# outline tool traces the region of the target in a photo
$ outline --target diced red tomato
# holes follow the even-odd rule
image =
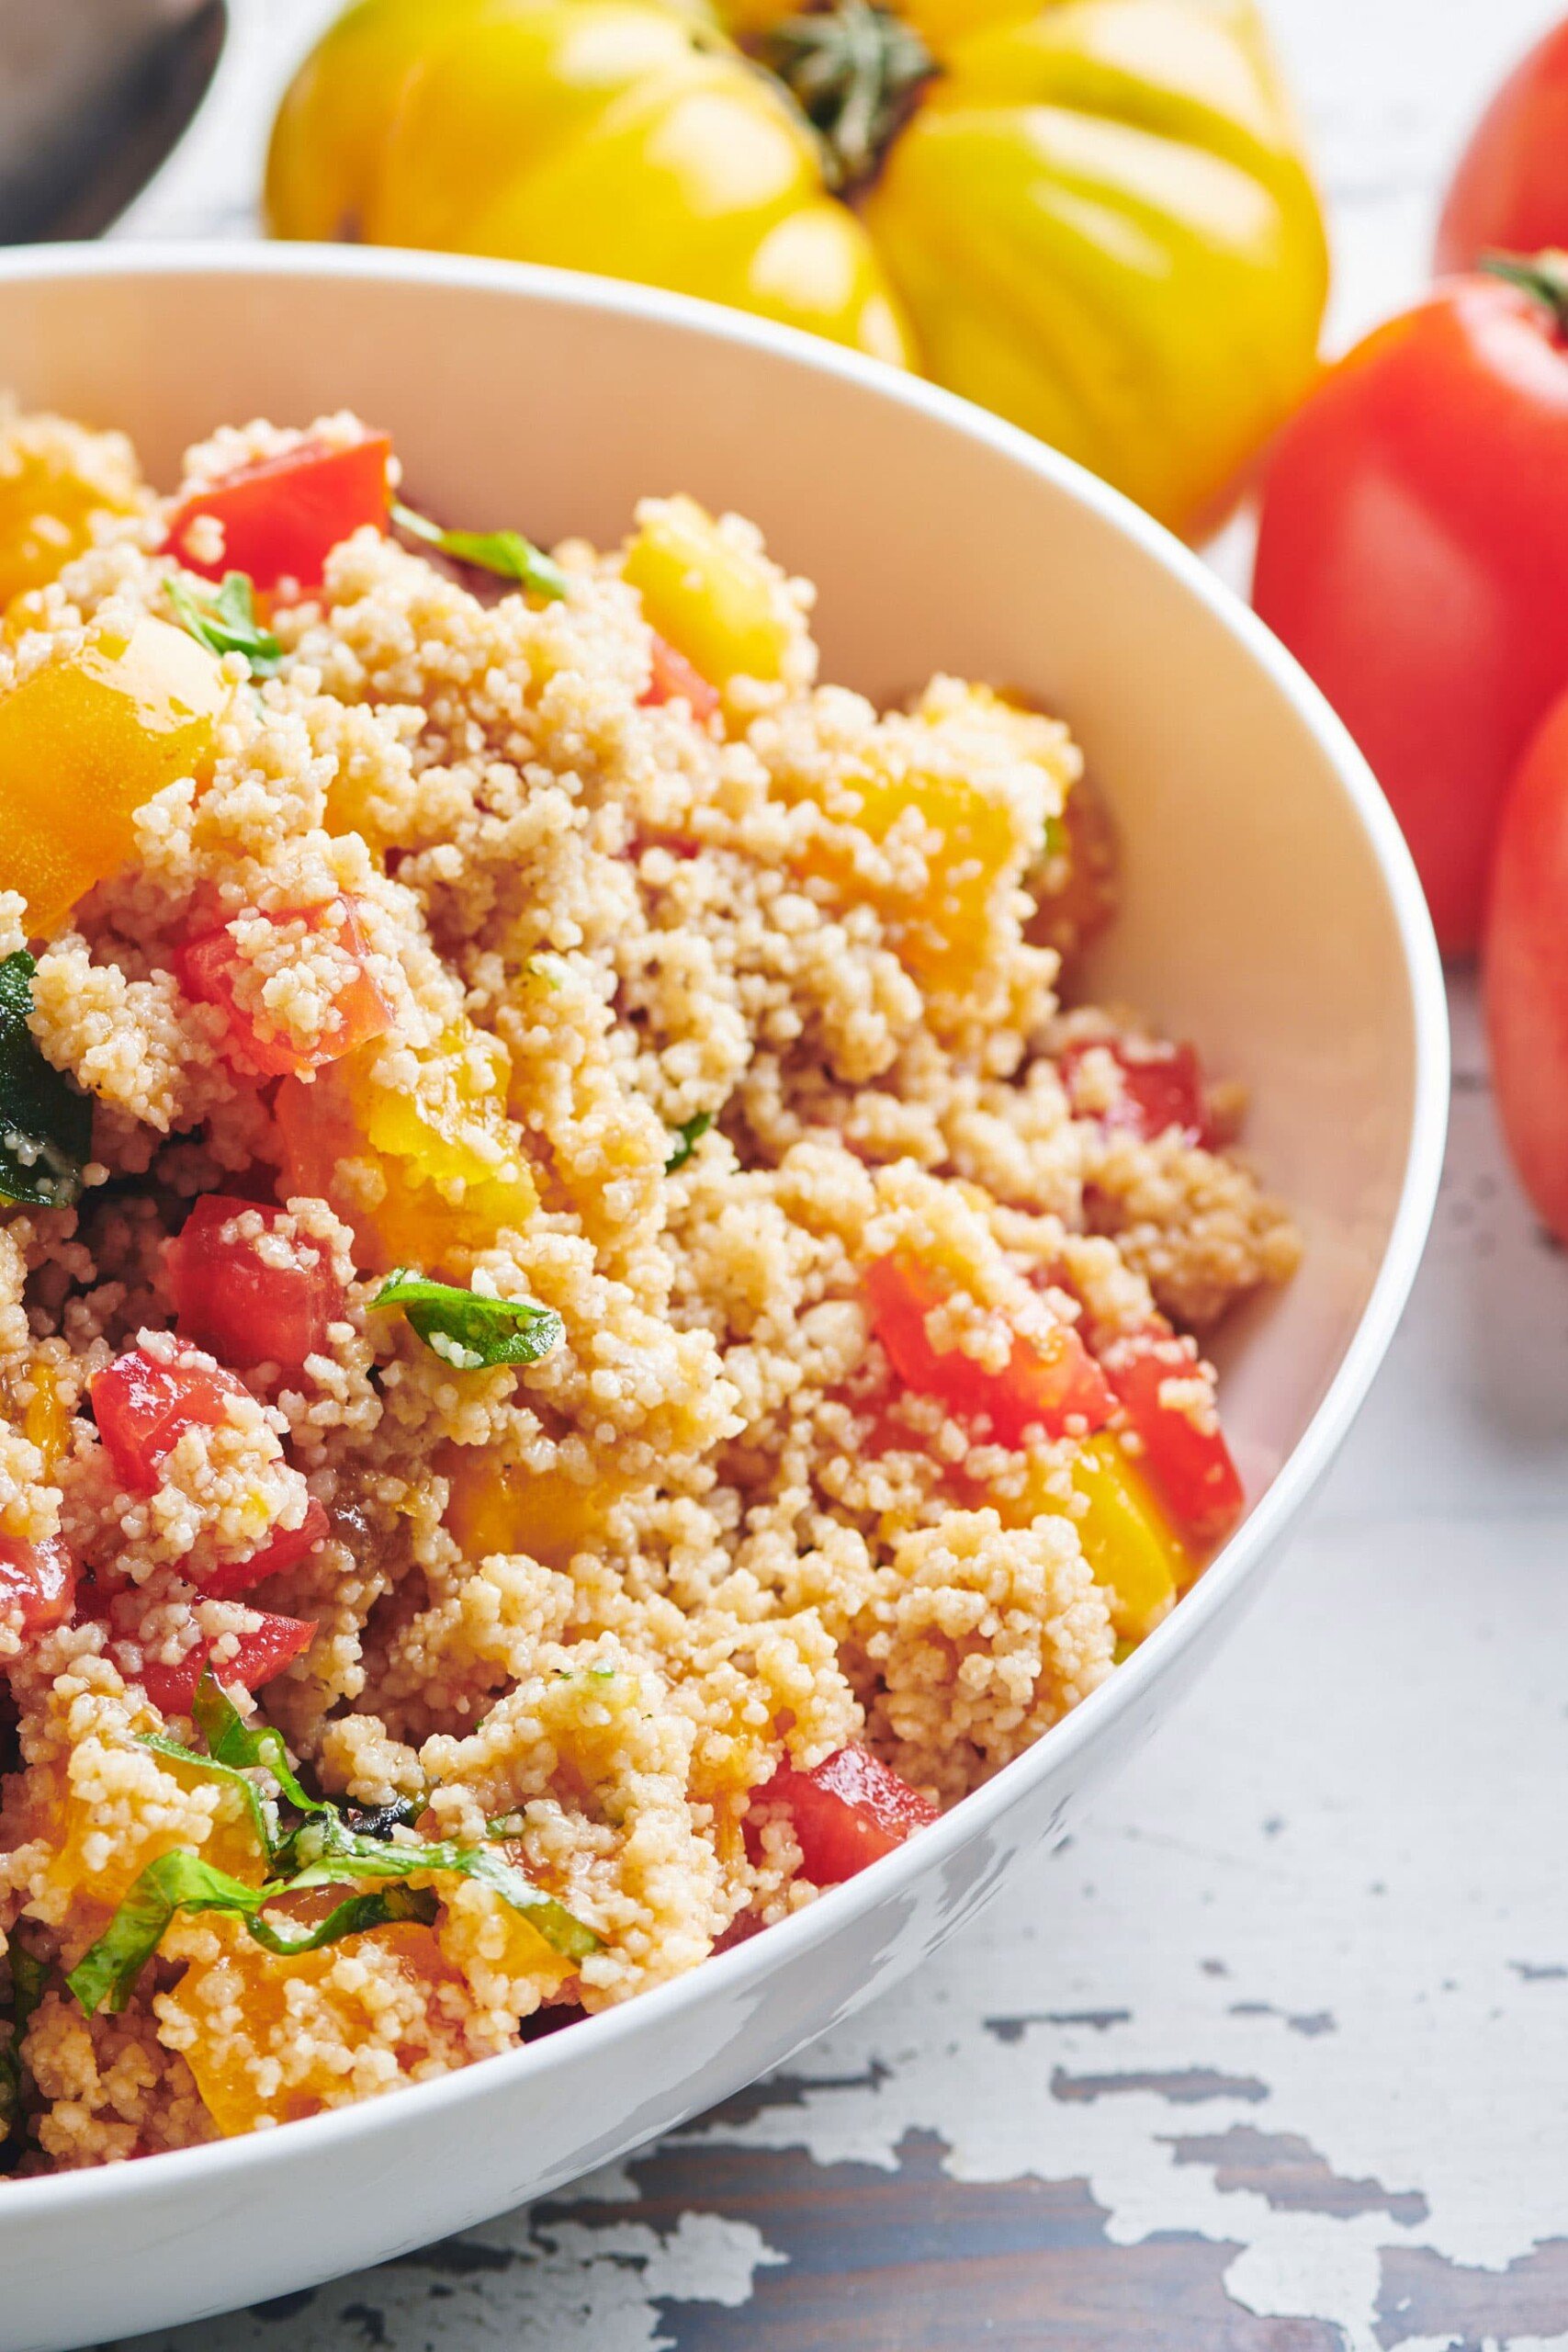
[[[258,590],[271,591],[283,580],[292,580],[307,590],[320,584],[330,550],[365,525],[386,527],[389,504],[388,469],[391,443],[385,435],[373,435],[341,448],[306,441],[278,456],[242,469],[184,501],[173,517],[165,547],[187,569],[215,581],[232,569],[247,573]],[[212,563],[195,557],[186,542],[190,526],[200,516],[219,518],[225,535],[222,556]]]
[[[223,1660],[218,1672],[225,1685],[242,1684],[247,1690],[256,1691],[308,1647],[317,1630],[317,1622],[255,1611],[255,1625],[239,1637],[238,1652]],[[187,1713],[211,1646],[198,1643],[175,1667],[157,1662],[147,1667],[140,1678],[149,1698],[164,1716]]]
[[[138,1348],[120,1357],[91,1379],[90,1395],[99,1433],[121,1480],[130,1492],[152,1493],[158,1485],[160,1465],[186,1429],[195,1426],[220,1427],[227,1417],[228,1400],[250,1395],[242,1382],[226,1370],[187,1363],[164,1363]]]
[[[1150,1141],[1175,1127],[1188,1144],[1211,1148],[1214,1139],[1197,1055],[1191,1045],[1084,1039],[1066,1046],[1058,1057],[1058,1066],[1068,1098],[1077,1116],[1097,1116],[1106,1129]],[[1094,1051],[1108,1051],[1117,1067],[1121,1081],[1118,1100],[1104,1109],[1084,1099],[1086,1091],[1080,1074],[1085,1058]]]
[[[987,1415],[998,1441],[1013,1448],[1022,1444],[1025,1430],[1038,1424],[1053,1440],[1075,1430],[1086,1434],[1106,1424],[1114,1411],[1114,1399],[1105,1376],[1071,1324],[1061,1323],[1040,1340],[1014,1335],[1010,1361],[1001,1371],[991,1371],[960,1351],[937,1351],[927,1336],[925,1317],[946,1295],[939,1280],[911,1258],[898,1254],[873,1261],[862,1277],[877,1334],[898,1377],[910,1388],[937,1396],[962,1416]]]
[[[65,1543],[55,1537],[35,1544],[0,1536],[0,1622],[8,1621],[28,1638],[70,1622],[74,1608],[78,1566],[75,1555]]]
[[[787,1805],[802,1854],[803,1875],[818,1885],[840,1883],[882,1858],[939,1816],[933,1804],[863,1746],[852,1743],[806,1772],[783,1764],[757,1795]]]
[[[272,1363],[293,1372],[326,1346],[329,1325],[343,1313],[343,1294],[321,1247],[304,1239],[268,1241],[284,1221],[284,1213],[229,1195],[209,1194],[197,1201],[181,1232],[168,1246],[165,1261],[181,1337],[231,1364]],[[242,1217],[260,1220],[264,1232],[253,1238],[225,1231]]]
[[[216,1599],[241,1599],[257,1584],[293,1565],[307,1555],[330,1533],[330,1522],[324,1508],[315,1498],[310,1498],[301,1525],[295,1530],[280,1530],[266,1545],[242,1561],[224,1563],[203,1573],[199,1579],[204,1594]]]
[[[720,708],[721,697],[716,690],[685,656],[656,632],[652,633],[650,684],[639,700],[646,707],[660,707],[682,697],[689,704],[694,719],[703,725]]]
[[[367,945],[353,900],[339,898],[332,927],[338,944],[356,967],[335,1000],[336,1023],[312,1044],[303,1045],[260,1031],[252,1016],[239,1006],[237,990],[246,965],[228,925],[195,935],[175,951],[178,975],[187,997],[218,1006],[226,1015],[234,1057],[261,1076],[295,1076],[321,1068],[387,1031],[393,1018],[392,1009],[366,968]],[[312,933],[327,930],[329,909],[319,908],[277,911],[262,918],[279,925],[303,919]]]
[[[1245,1492],[1212,1403],[1196,1417],[1161,1396],[1167,1381],[1190,1382],[1198,1376],[1199,1356],[1194,1340],[1176,1334],[1163,1318],[1141,1331],[1109,1342],[1100,1359],[1111,1386],[1144,1449],[1138,1460],[1183,1536],[1197,1549],[1213,1548],[1231,1532],[1245,1508]]]

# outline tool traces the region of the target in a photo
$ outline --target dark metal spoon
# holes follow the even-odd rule
[[[96,236],[109,225],[153,175],[193,117],[216,69],[227,26],[223,0],[0,0],[0,243]]]

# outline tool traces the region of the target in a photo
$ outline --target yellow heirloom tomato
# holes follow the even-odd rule
[[[182,631],[147,616],[125,634],[101,625],[0,695],[0,889],[17,890],[28,901],[28,930],[33,936],[51,936],[86,890],[116,872],[133,852],[135,811],[165,786],[201,768],[210,758],[214,728],[230,695],[212,654]]]
[[[547,262],[669,287],[775,318],[925,373],[1064,448],[1189,534],[1216,519],[1262,444],[1313,380],[1327,263],[1319,206],[1252,0],[900,0],[898,10],[850,0],[799,17],[772,0],[731,0],[714,16],[668,0],[359,0],[306,62],[274,129],[266,201],[275,233],[431,246]]]

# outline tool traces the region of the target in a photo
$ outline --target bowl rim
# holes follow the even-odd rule
[[[1418,1269],[1436,1201],[1446,1140],[1450,1057],[1444,975],[1423,892],[1401,831],[1365,759],[1319,689],[1247,605],[1191,550],[1121,492],[1021,429],[916,376],[789,327],[673,292],[543,266],[384,248],[289,243],[248,244],[126,239],[107,244],[71,243],[0,252],[0,284],[215,277],[363,280],[513,295],[673,327],[696,339],[741,345],[803,368],[838,377],[987,446],[1091,510],[1199,601],[1269,678],[1319,744],[1368,838],[1391,905],[1410,991],[1414,1044],[1413,1098],[1404,1173],[1383,1256],[1354,1335],[1305,1429],[1246,1519],[1170,1617],[1060,1724],[926,1830],[790,1918],[670,1981],[559,2031],[438,2077],[289,2124],[127,2163],[0,2183],[0,2229],[19,2229],[106,2201],[153,2202],[200,2178],[270,2174],[310,2137],[312,2153],[344,2152],[392,2121],[432,2124],[515,2078],[543,2079],[572,2063],[570,2053],[654,2032],[701,1998],[716,1968],[734,1995],[950,1860],[1016,1801],[1145,1699],[1218,1615],[1233,1607],[1310,1495],[1348,1431],[1390,1344]]]

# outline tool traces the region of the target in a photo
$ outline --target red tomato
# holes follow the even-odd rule
[[[1026,1428],[1039,1424],[1052,1439],[1066,1434],[1068,1421],[1081,1423],[1086,1433],[1103,1425],[1111,1417],[1115,1403],[1106,1379],[1071,1325],[1062,1323],[1042,1342],[1014,1336],[1010,1359],[1003,1371],[991,1372],[960,1351],[937,1351],[926,1334],[925,1317],[946,1295],[941,1284],[912,1259],[897,1254],[868,1265],[862,1278],[876,1332],[899,1379],[908,1387],[941,1397],[953,1412],[965,1416],[987,1415],[999,1443],[1021,1446]]]
[[[229,1371],[188,1363],[164,1363],[138,1348],[117,1359],[90,1381],[90,1394],[97,1428],[116,1470],[129,1491],[151,1494],[159,1486],[159,1467],[186,1429],[195,1426],[220,1427],[227,1417],[228,1399],[248,1397],[249,1390]]]
[[[311,1497],[299,1529],[278,1531],[268,1544],[243,1561],[225,1563],[205,1572],[199,1579],[203,1592],[211,1599],[239,1599],[262,1581],[300,1560],[330,1534],[330,1522],[322,1504]]]
[[[1566,19],[1533,49],[1499,89],[1477,124],[1450,188],[1438,228],[1435,264],[1442,274],[1472,268],[1487,251],[1527,252],[1568,245],[1568,23]]]
[[[247,572],[257,590],[269,591],[287,579],[308,590],[321,583],[327,556],[337,544],[366,524],[385,529],[389,504],[387,471],[391,445],[387,435],[372,435],[340,449],[307,441],[280,455],[243,468],[186,500],[175,513],[164,546],[186,569],[216,581],[231,569]],[[184,542],[190,525],[203,515],[217,516],[224,527],[223,554],[215,563],[196,560]]]
[[[658,707],[682,697],[689,704],[694,719],[703,725],[720,708],[721,697],[715,688],[682,654],[656,632],[652,635],[652,662],[650,684],[639,699],[645,707]]]
[[[0,1621],[8,1620],[27,1638],[70,1622],[74,1608],[78,1564],[71,1548],[56,1537],[33,1544],[0,1535]]]
[[[1097,1116],[1105,1128],[1149,1141],[1175,1127],[1188,1144],[1213,1148],[1213,1138],[1198,1057],[1191,1045],[1086,1039],[1066,1046],[1057,1059],[1067,1098],[1077,1116]],[[1079,1102],[1085,1090],[1080,1074],[1085,1057],[1096,1049],[1109,1052],[1120,1070],[1120,1098],[1106,1110]]]
[[[1534,1205],[1558,1238],[1568,1239],[1568,696],[1555,704],[1530,743],[1507,800],[1494,868],[1483,956],[1484,998],[1495,1095],[1515,1165]]]
[[[238,1651],[221,1663],[217,1672],[225,1685],[240,1684],[252,1692],[259,1689],[308,1647],[317,1630],[317,1623],[254,1611],[254,1625],[240,1636]],[[148,1666],[139,1678],[149,1698],[164,1715],[187,1713],[211,1646],[200,1643],[186,1653],[176,1666],[155,1663]]]
[[[938,1808],[859,1744],[845,1747],[806,1773],[784,1763],[757,1794],[786,1804],[802,1852],[804,1876],[819,1885],[840,1883],[893,1850],[914,1831],[936,1820]]]
[[[1141,1332],[1110,1341],[1100,1359],[1114,1393],[1144,1450],[1139,1461],[1182,1534],[1200,1549],[1213,1548],[1231,1532],[1245,1507],[1244,1492],[1211,1398],[1195,1420],[1189,1409],[1162,1400],[1163,1385],[1171,1379],[1190,1383],[1198,1375],[1199,1355],[1192,1339],[1178,1335],[1162,1320]]]
[[[366,968],[367,945],[353,901],[342,897],[333,904],[341,911],[331,926],[337,943],[357,967],[335,1000],[336,1024],[312,1045],[300,1046],[276,1035],[263,1033],[237,1001],[237,986],[247,967],[228,925],[189,938],[175,953],[180,982],[188,998],[218,1006],[226,1014],[234,1057],[253,1072],[265,1076],[295,1076],[327,1065],[389,1029],[393,1011]],[[279,911],[259,918],[278,924],[303,919],[313,933],[328,930],[328,909],[317,908]],[[258,920],[254,911],[243,920]]]
[[[1506,783],[1534,725],[1568,675],[1568,352],[1557,308],[1498,279],[1461,278],[1382,327],[1340,362],[1279,437],[1265,482],[1254,596],[1256,607],[1324,689],[1366,754],[1407,834],[1444,951],[1462,954],[1477,944],[1490,857]]]
[[[168,1245],[165,1261],[181,1337],[227,1362],[244,1364],[269,1362],[294,1372],[326,1346],[328,1328],[343,1312],[343,1294],[320,1245],[297,1238],[287,1242],[276,1232],[284,1213],[231,1196],[212,1194],[197,1200],[178,1237]],[[264,1231],[251,1238],[228,1230],[240,1217],[259,1220]]]

